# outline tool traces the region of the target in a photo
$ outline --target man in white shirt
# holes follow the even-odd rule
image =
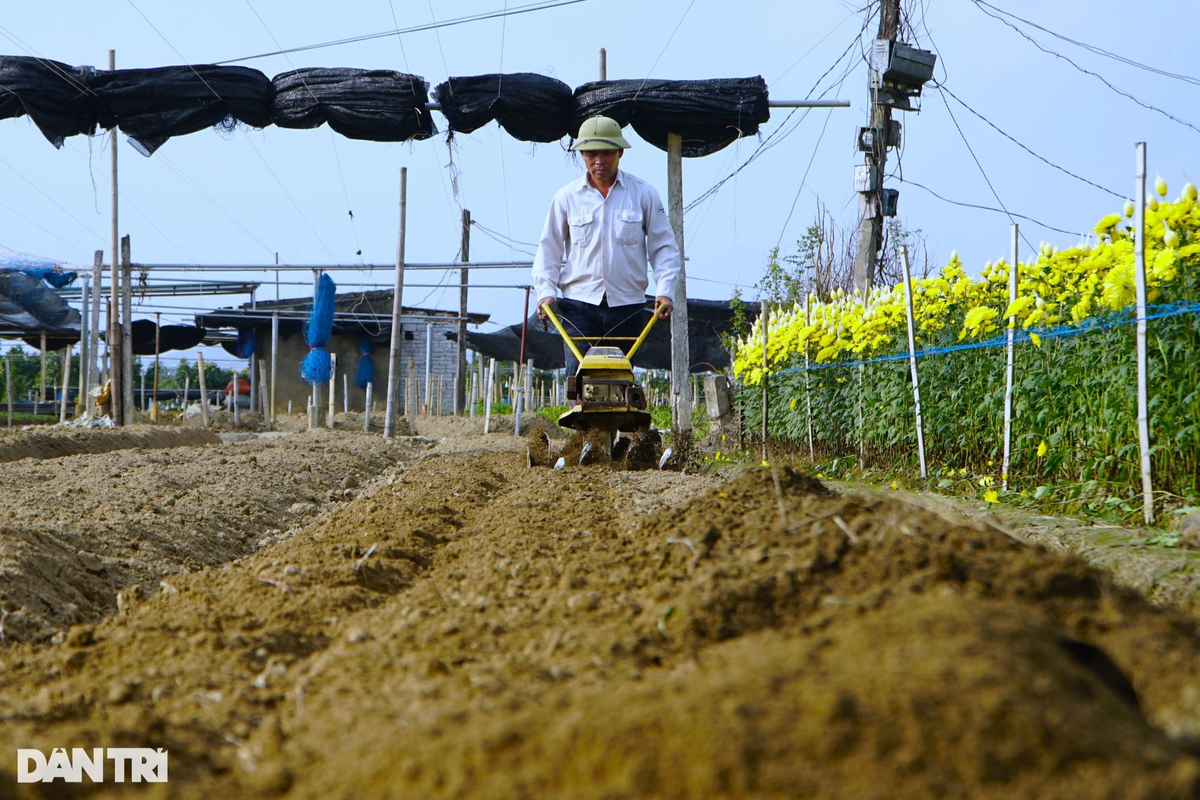
[[[600,115],[584,121],[571,148],[581,154],[586,174],[563,187],[554,196],[533,264],[533,283],[538,301],[538,315],[544,318],[543,305],[552,305],[570,335],[593,337],[591,345],[604,336],[636,337],[641,331],[641,316],[649,283],[647,267],[652,269],[655,288],[655,313],[668,318],[673,310],[674,283],[681,266],[680,253],[660,197],[652,185],[617,167],[624,150],[630,146],[616,120]],[[579,364],[565,347],[568,374],[574,374]],[[632,341],[612,342],[627,351]]]

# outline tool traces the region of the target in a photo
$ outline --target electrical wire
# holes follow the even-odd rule
[[[636,100],[642,89],[669,46],[694,5],[696,0],[691,0],[689,4],[658,55],[648,71],[646,76],[643,80],[634,96],[633,100]]]
[[[978,5],[986,6],[997,12],[1050,35],[1062,41],[1069,43],[1093,53],[1145,71],[1165,77],[1179,80],[1193,85],[1200,86],[1200,79],[1159,69],[1090,44],[1073,39],[999,8],[983,0],[973,0]]]
[[[967,110],[1025,151],[1039,160],[1057,170],[1075,179],[1087,184],[1121,200],[1127,199],[1126,197],[1101,185],[1076,174],[1043,157],[1004,131],[955,95],[942,84],[936,83],[934,85],[938,90],[947,94]]]
[[[915,186],[924,190],[940,200],[953,205],[1004,214],[1008,216],[1026,220],[1048,230],[1069,235],[1076,235],[1078,231],[1070,231],[1047,224],[1031,217],[1001,209],[977,204],[953,200],[946,197],[916,181],[900,177],[898,179],[903,183]]]
[[[356,254],[362,262],[362,249],[355,222],[346,184],[344,172],[341,165],[336,139],[332,128],[325,126],[329,135],[342,190],[345,201],[355,246]],[[260,24],[277,47],[282,47],[250,0],[245,0],[247,5],[258,20]],[[312,91],[304,77],[302,72],[297,72],[305,88],[314,102],[319,104],[319,100]],[[293,71],[297,71],[295,65],[287,54],[283,54],[285,59]]]
[[[944,93],[939,93],[955,127],[967,148],[986,183],[1005,214],[1009,216],[1011,223],[1016,224],[1015,220],[1008,211],[990,180],[956,119]],[[1021,237],[1032,250],[1032,243],[1021,233]]]
[[[1065,61],[1081,73],[1094,77],[1115,93],[1127,98],[1142,107],[1162,115],[1173,121],[1194,131],[1200,133],[1200,128],[1168,112],[1118,88],[1100,74],[1082,67],[1070,58],[1046,47],[1012,23],[993,13],[984,8],[980,0],[971,0],[982,13],[1000,22],[1013,30],[1043,52]]]
[[[334,40],[326,42],[295,47],[273,52],[263,53],[215,62],[215,65],[229,64],[290,53],[301,52],[361,42],[390,36],[436,29],[507,16],[511,16],[566,6],[584,2],[588,0],[541,0],[543,1],[510,8],[506,11],[485,12],[433,23]]]
[[[684,209],[685,214],[718,192],[722,186],[757,159],[765,152],[775,146],[798,128],[812,109],[806,109],[798,121],[789,130],[786,126],[799,109],[792,109],[781,125],[763,140],[751,155],[731,173],[720,180],[698,197],[686,205]],[[866,21],[857,36],[828,69],[817,80],[804,99],[810,99],[812,94],[825,78],[839,65],[858,43],[867,27]],[[823,98],[833,87],[831,86],[817,98]]]

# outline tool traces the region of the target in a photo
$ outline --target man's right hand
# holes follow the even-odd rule
[[[544,320],[548,318],[543,307],[545,305],[554,306],[556,303],[556,297],[551,296],[549,297],[544,297],[538,300],[537,309],[537,314],[539,318]]]

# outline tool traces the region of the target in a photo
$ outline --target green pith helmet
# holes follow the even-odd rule
[[[630,144],[622,135],[621,127],[614,119],[604,116],[595,116],[586,120],[581,124],[576,141],[572,144],[570,149],[574,151],[622,150],[630,148]]]

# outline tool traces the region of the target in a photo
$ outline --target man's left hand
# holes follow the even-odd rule
[[[655,313],[662,318],[669,318],[673,311],[673,302],[669,297],[663,296],[657,296],[655,299]]]

